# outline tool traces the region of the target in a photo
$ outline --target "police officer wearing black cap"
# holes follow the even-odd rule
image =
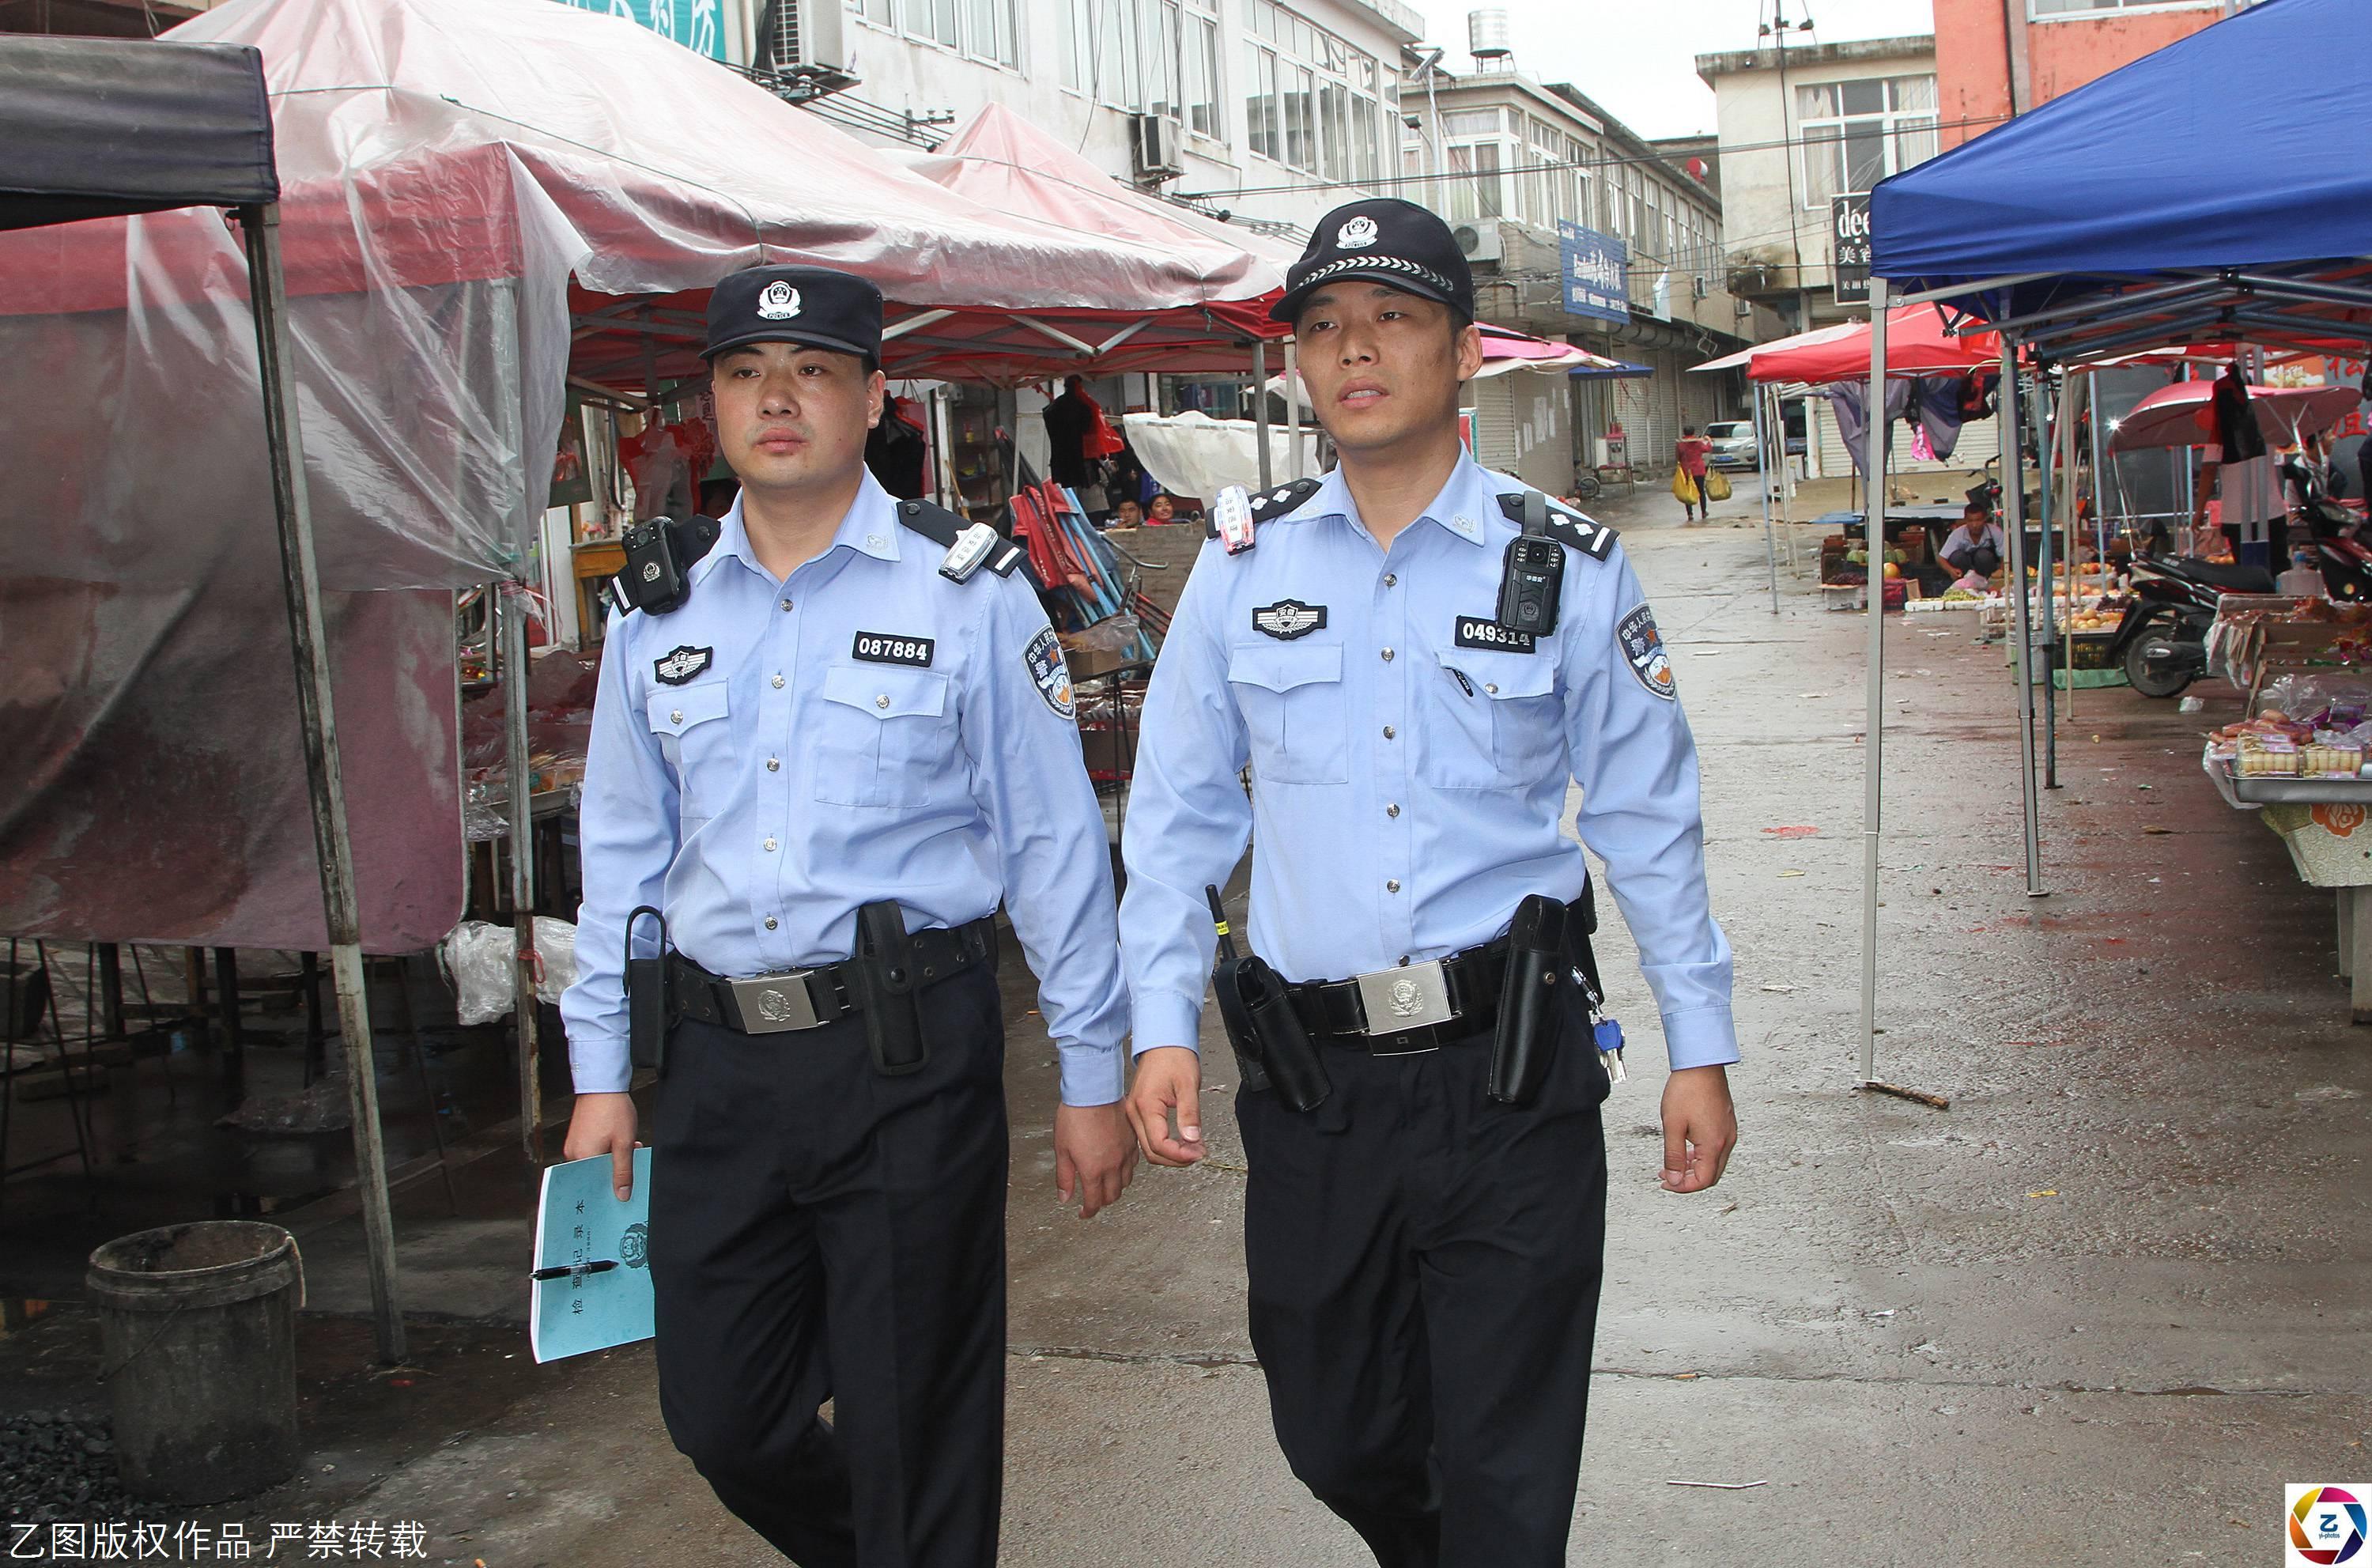
[[[1571,783],[1581,784],[1578,822],[1636,939],[1673,1069],[1662,1098],[1664,1190],[1696,1193],[1717,1181],[1737,1132],[1724,1068],[1737,1059],[1728,945],[1708,912],[1695,753],[1653,616],[1611,531],[1477,465],[1459,438],[1460,390],[1482,365],[1469,268],[1446,224],[1410,203],[1376,199],[1322,218],[1274,314],[1293,324],[1311,406],[1341,455],[1333,472],[1256,497],[1251,539],[1214,539],[1191,576],[1145,699],[1123,851],[1129,875],[1121,919],[1139,1056],[1129,1111],[1149,1158],[1171,1166],[1201,1159],[1199,1025],[1216,940],[1205,897],[1252,843],[1249,957],[1225,961],[1215,977],[1242,1077],[1236,1106],[1250,1169],[1244,1214],[1250,1323],[1281,1445],[1296,1475],[1392,1568],[1549,1568],[1564,1563],[1582,1446],[1602,1256],[1607,1175],[1599,1110],[1620,1063],[1588,938],[1596,908],[1583,847],[1560,832]]]
[[[722,520],[634,540],[604,653],[581,811],[584,882],[576,981],[563,1000],[577,1098],[566,1156],[611,1157],[622,1199],[633,1181],[632,1065],[659,1057],[648,1232],[661,1402],[670,1434],[735,1515],[806,1568],[975,1568],[995,1561],[1001,1481],[1007,1139],[994,912],[1003,900],[1034,972],[1063,1078],[1053,1135],[1058,1195],[1091,1215],[1128,1184],[1135,1155],[1122,1112],[1124,1024],[1104,820],[1084,769],[1063,652],[1009,543],[924,503],[893,501],[864,469],[863,447],[882,409],[880,295],[864,279],[815,267],[763,266],[728,276],[712,292],[706,346],[721,451],[743,487]]]

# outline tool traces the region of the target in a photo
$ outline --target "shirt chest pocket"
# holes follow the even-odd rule
[[[1348,781],[1348,719],[1343,694],[1343,650],[1339,645],[1307,646],[1281,644],[1239,645],[1231,651],[1227,679],[1245,722],[1255,778],[1273,784],[1340,784]]]
[[[1552,768],[1564,766],[1566,746],[1562,702],[1554,690],[1553,647],[1531,655],[1451,648],[1437,650],[1436,701],[1427,704],[1426,721],[1418,726],[1418,776],[1435,787],[1455,789],[1523,788]]]
[[[934,781],[952,768],[955,743],[948,701],[948,678],[934,671],[878,666],[843,666],[827,670],[819,703],[813,705],[814,798],[821,803],[868,807],[913,807],[928,804]]]
[[[680,819],[703,820],[715,816],[732,788],[738,764],[726,681],[720,679],[680,687],[661,687],[652,691],[646,704],[646,720],[678,781]]]

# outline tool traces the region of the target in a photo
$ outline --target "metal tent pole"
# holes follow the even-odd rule
[[[2000,425],[2009,443],[2005,459],[2004,499],[2011,556],[2010,588],[2019,707],[2022,811],[2027,892],[2029,897],[2047,896],[2041,880],[2036,774],[2030,597],[2025,584],[2023,474],[2023,412],[2017,377],[2017,343],[2006,333],[2002,340]]]
[[[1886,499],[1883,479],[1868,486],[1870,501],[1865,511],[1866,593],[1868,638],[1865,752],[1864,875],[1860,1082],[1875,1083],[1883,709],[1884,521]],[[1866,471],[1881,473],[1888,430],[1884,415],[1888,332],[1888,279],[1873,275],[1870,280],[1871,354]]]
[[[1769,575],[1772,613],[1775,616],[1780,612],[1776,581],[1777,557],[1775,532],[1773,523],[1770,488],[1772,482],[1771,456],[1766,432],[1764,389],[1757,383],[1754,387],[1753,414],[1757,444],[1759,477],[1761,481],[1762,513],[1766,540],[1766,560]]]
[[[276,203],[238,208],[250,271],[250,290],[255,318],[267,442],[294,657],[295,685],[334,984],[345,1055],[355,1150],[378,1355],[387,1363],[401,1362],[407,1349],[397,1289],[390,1208],[376,1088],[374,1056],[359,935],[359,910],[345,811],[323,613],[304,471],[300,423],[288,377],[290,352]]]
[[[1252,375],[1258,478],[1262,491],[1273,489],[1274,482],[1272,460],[1266,387],[1267,363],[1265,340],[1255,338],[1252,344]]]
[[[2107,538],[2107,509],[2110,487],[2103,477],[2108,473],[2097,368],[2087,377],[2089,450],[2097,559],[2100,567],[2104,592],[2109,585]]]
[[[2042,665],[2044,788],[2056,789],[2057,687],[2048,668],[2054,642],[2053,565],[2056,431],[2052,423],[2054,413],[2064,420],[2064,396],[2054,397],[2045,372],[2039,366],[2035,412],[2040,474],[2039,488],[2040,516],[2038,519],[2041,547],[2036,581],[2041,594],[2041,655]],[[2028,645],[2021,655],[2021,668],[2035,657],[2037,650]]]
[[[515,926],[515,1008],[522,1150],[533,1169],[541,1168],[540,1043],[538,1019],[538,962],[533,911],[536,897],[532,837],[531,767],[528,732],[529,671],[525,630],[527,601],[512,584],[496,595],[509,790],[510,889]]]
[[[2076,715],[2076,683],[2074,679],[2074,621],[2081,590],[2080,528],[2076,457],[2076,431],[2088,405],[2089,379],[2070,367],[2063,371],[2058,470],[2065,489],[2058,513],[2064,519],[2065,536],[2064,552],[2069,604],[2063,622],[2064,667],[2068,670],[2065,714],[2072,726]]]

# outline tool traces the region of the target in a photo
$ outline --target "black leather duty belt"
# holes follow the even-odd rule
[[[1450,1044],[1475,1042],[1495,1027],[1508,948],[1504,938],[1423,964],[1406,965],[1340,981],[1305,982],[1288,987],[1293,1007],[1314,1040],[1381,1056],[1426,1052]]]
[[[861,1010],[850,971],[869,959],[855,958],[815,968],[738,979],[717,976],[680,954],[669,957],[669,993],[671,1010],[680,1016],[752,1035],[805,1030],[852,1016]],[[983,963],[994,968],[999,951],[993,915],[957,928],[932,928],[910,934],[902,967],[912,965],[909,974],[891,974],[892,981],[922,990]]]

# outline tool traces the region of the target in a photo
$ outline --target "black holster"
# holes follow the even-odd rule
[[[640,906],[631,912],[625,923],[623,973],[629,1021],[630,1065],[637,1069],[646,1068],[663,1074],[668,1032],[670,1022],[668,990],[667,926],[662,912],[652,906]],[[634,956],[633,933],[637,921],[646,915],[658,922],[659,940],[656,955],[647,958]]]
[[[1545,1083],[1557,1048],[1563,1005],[1558,987],[1572,984],[1567,938],[1568,909],[1563,902],[1533,894],[1521,900],[1510,926],[1508,950],[1487,1090],[1492,1100],[1517,1106],[1531,1105]]]
[[[1219,962],[1214,972],[1214,988],[1223,1022],[1248,1088],[1273,1090],[1288,1109],[1304,1113],[1318,1108],[1331,1094],[1331,1083],[1316,1044],[1293,1006],[1286,986],[1264,959],[1251,956]]]
[[[894,900],[866,904],[857,911],[857,942],[853,962],[848,968],[855,1002],[861,1007],[867,1043],[878,1071],[885,1075],[902,1075],[918,1071],[928,1062],[929,1051],[923,1032],[918,996],[918,980],[901,910]]]

